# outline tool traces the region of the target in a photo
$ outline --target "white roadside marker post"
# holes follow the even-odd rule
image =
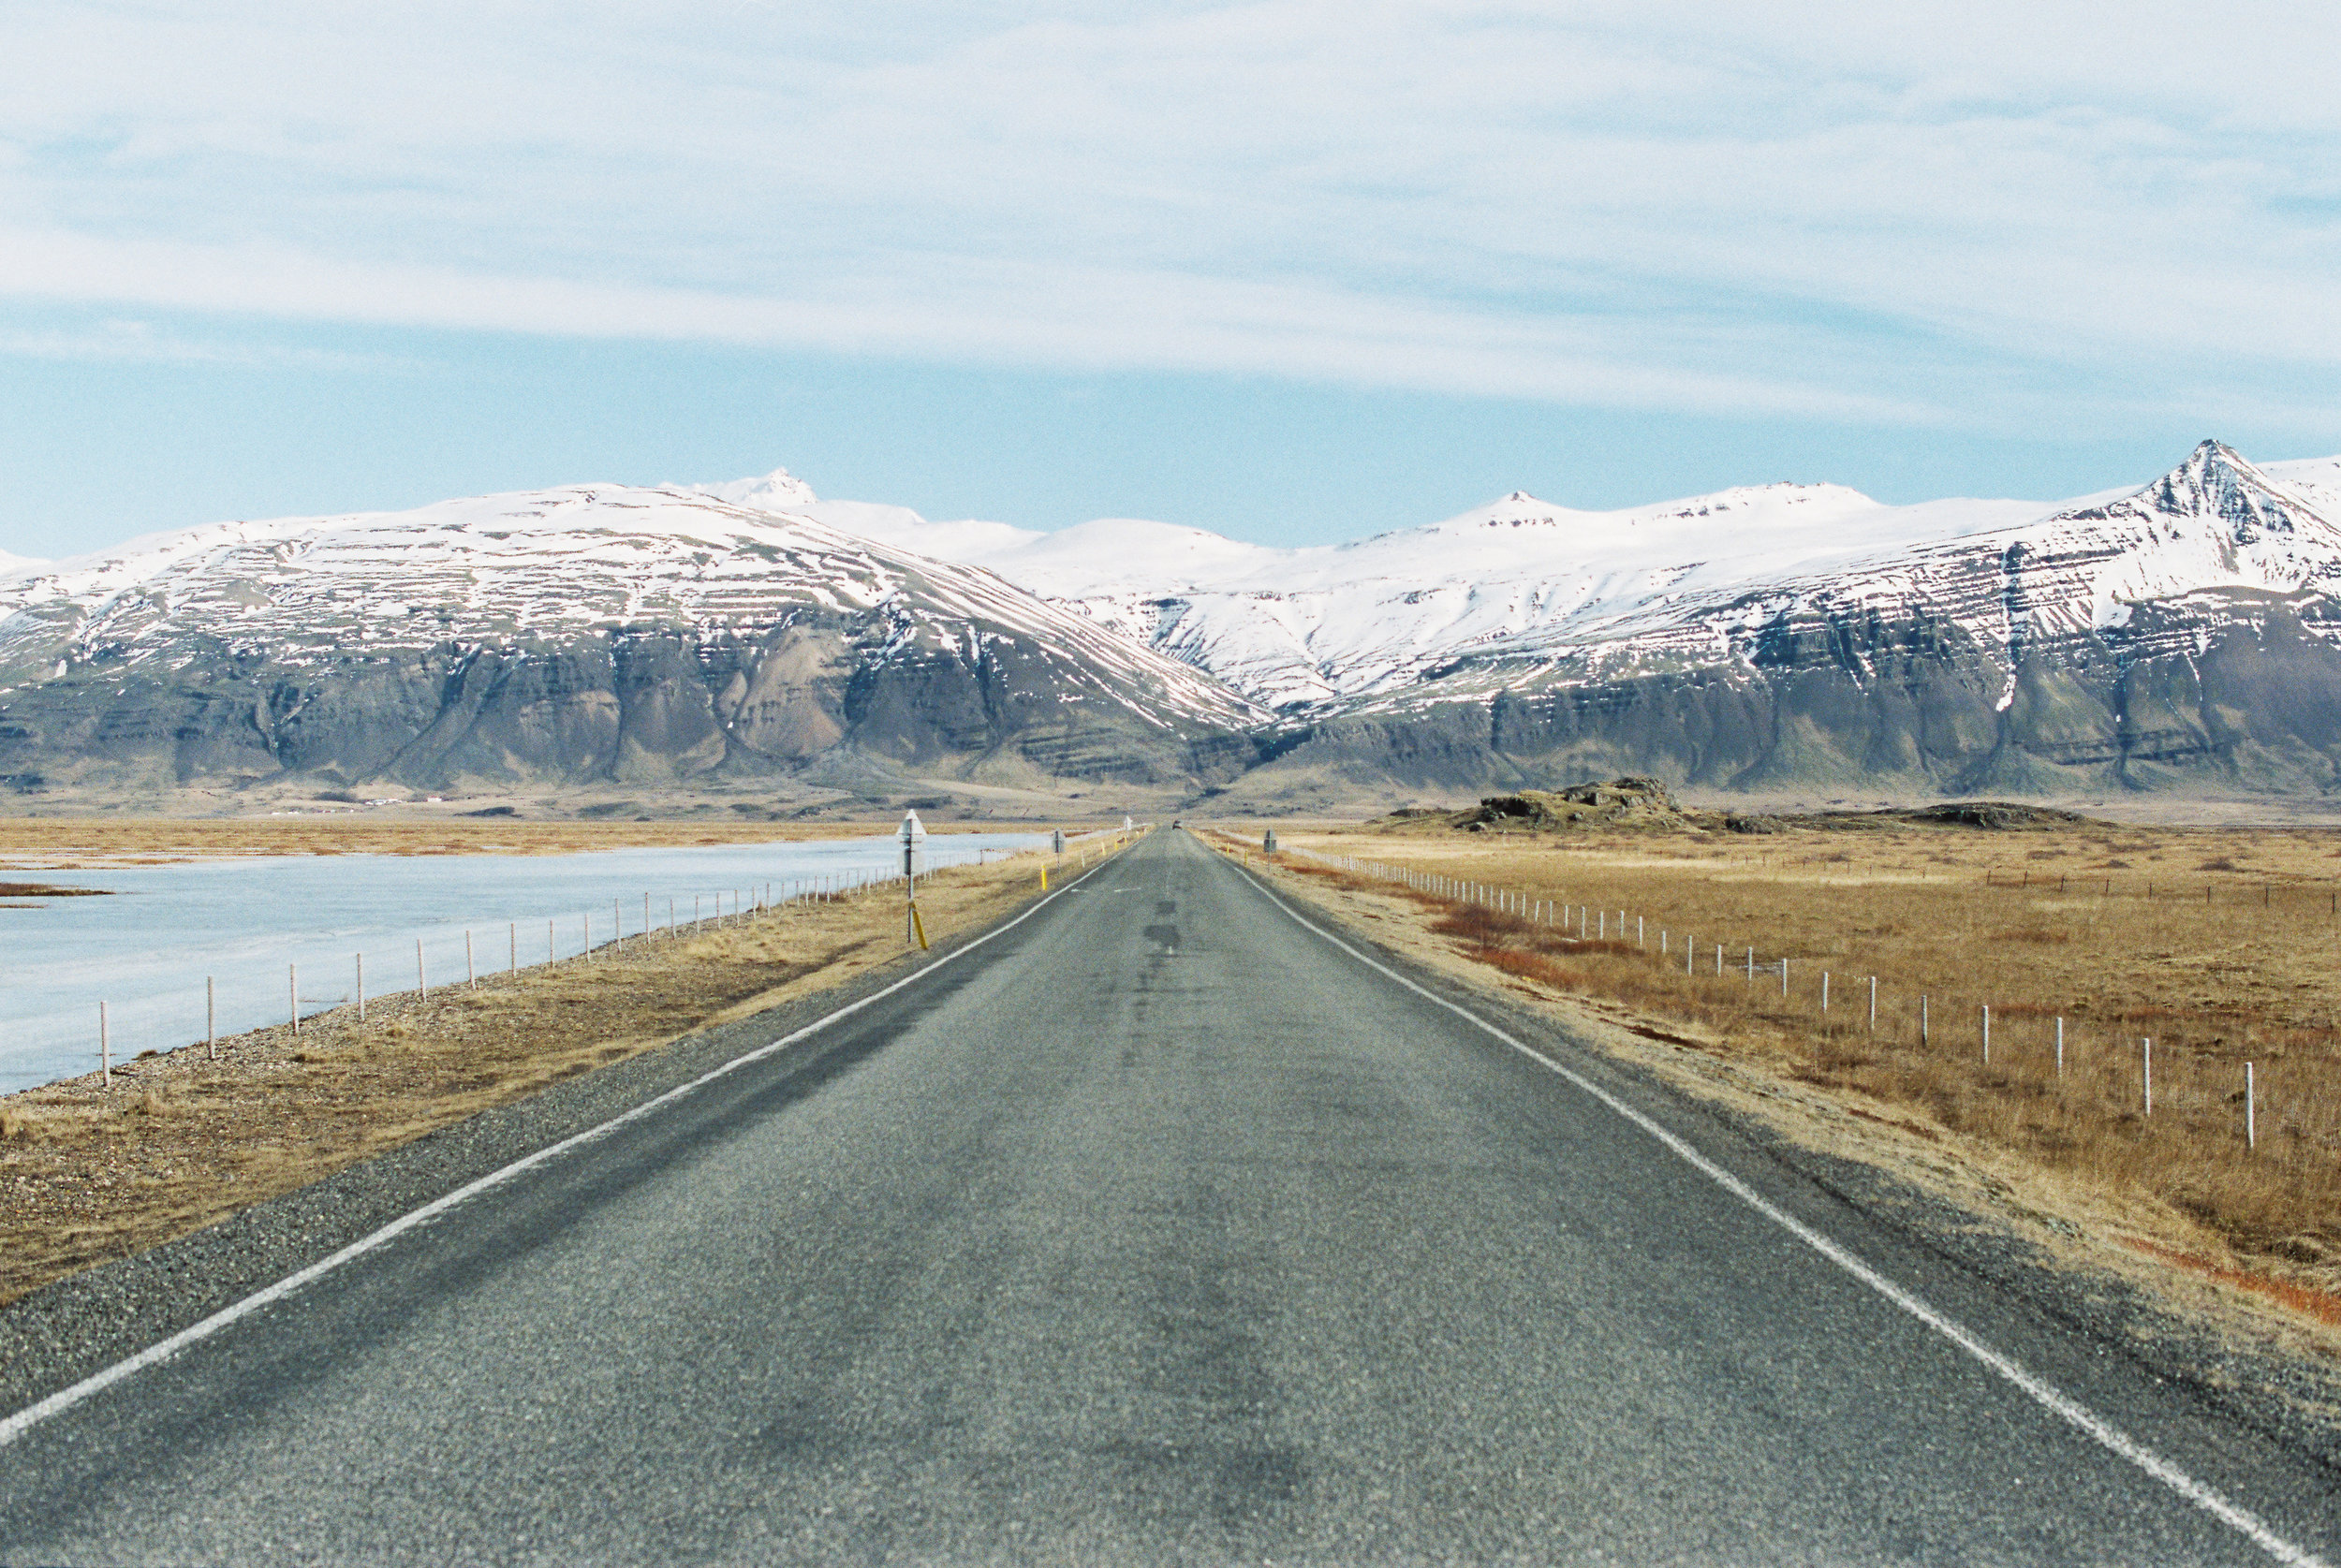
[[[365,1018],[365,993],[362,953],[354,955],[355,983],[357,1017],[361,1024]]]
[[[1877,1032],[1877,978],[1874,975],[1869,977],[1868,1032],[1874,1036]]]
[[[2245,1064],[2246,1073],[2245,1100],[2247,1150],[2256,1150],[2256,1085],[2255,1063],[2247,1061]]]
[[[297,1037],[300,1020],[297,978],[297,965],[288,964],[288,999],[291,1031]]]
[[[466,964],[466,989],[477,989],[477,974],[473,945],[473,935],[471,931],[466,929],[464,935]]]
[[[416,951],[418,976],[419,1000],[427,1000],[428,993],[427,975],[425,969],[422,939],[419,937],[416,942]]]
[[[1990,1007],[1986,1004],[1981,1007],[1981,1035],[1982,1060],[1985,1066],[1990,1063],[1991,1031],[1990,1026]]]
[[[2143,1114],[2150,1118],[2153,1106],[2152,1044],[2150,1036],[2142,1039],[2143,1066],[2142,1077],[2143,1101]]]
[[[207,1058],[216,1062],[215,996],[214,978],[207,975],[206,984],[207,1047]]]
[[[2055,1020],[2055,1076],[2060,1079],[2065,1076],[2065,1018],[2060,1015]]]
[[[916,906],[918,858],[927,835],[916,811],[911,809],[906,814],[898,830],[898,837],[903,848],[905,897],[905,947],[925,945],[920,939],[920,923]]]
[[[101,1082],[104,1087],[110,1087],[110,1030],[107,1003],[101,1000],[99,1004]]]

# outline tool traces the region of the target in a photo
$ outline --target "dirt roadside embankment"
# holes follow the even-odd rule
[[[598,948],[590,956],[459,984],[368,999],[362,1021],[349,1005],[284,1025],[221,1039],[216,1061],[199,1044],[124,1062],[108,1087],[94,1074],[0,1098],[0,1305],[101,1262],[135,1254],[429,1135],[600,1068],[654,1053],[724,1024],[869,977],[905,957],[902,893],[897,886],[830,901],[796,903]],[[1037,898],[1045,857],[1029,853],[986,866],[947,868],[920,887],[920,906],[928,935],[938,948],[980,931]],[[1065,856],[1067,872],[1100,854],[1091,845]]]

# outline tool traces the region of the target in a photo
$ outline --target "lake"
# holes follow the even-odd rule
[[[52,872],[29,870],[7,874],[22,880],[110,889],[110,896],[52,898],[37,908],[0,908],[0,1093],[96,1070],[99,1001],[107,1003],[113,1062],[204,1039],[206,976],[215,981],[217,1031],[223,1036],[287,1019],[288,965],[297,966],[302,1015],[351,1000],[361,953],[368,997],[416,989],[417,942],[432,986],[464,980],[467,930],[479,973],[502,972],[516,955],[523,967],[545,961],[551,950],[563,959],[611,940],[616,920],[629,937],[641,931],[646,894],[655,927],[704,916],[752,906],[768,886],[775,901],[812,886],[839,886],[899,875],[902,848],[891,836],[799,843],[631,848],[556,856],[392,856],[259,857]],[[1045,833],[935,835],[927,839],[923,865],[936,868],[1049,843]]]

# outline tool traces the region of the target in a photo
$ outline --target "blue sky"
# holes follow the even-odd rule
[[[1575,506],[1620,505],[1745,482],[1832,478],[1896,501],[1956,492],[2054,497],[2151,477],[2207,433],[2267,459],[2341,451],[2341,102],[2329,91],[2341,22],[2310,6],[1855,5],[1087,4],[336,5],[52,3],[10,20],[10,66],[0,79],[0,550],[52,556],[214,518],[406,506],[446,495],[585,479],[720,479],[787,464],[824,492],[1052,528],[1097,515],[1152,515],[1274,542],[1334,539],[1434,520],[1516,487]]]

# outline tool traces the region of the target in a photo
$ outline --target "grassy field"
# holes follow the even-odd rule
[[[1288,871],[1396,906],[1453,950],[1523,988],[1619,1004],[1656,1037],[1755,1062],[1934,1137],[1954,1137],[2011,1153],[2064,1183],[2148,1204],[2174,1221],[2138,1239],[2216,1268],[2244,1267],[2261,1287],[2331,1321],[2341,1321],[2341,833],[2318,829],[2160,828],[2091,825],[2024,832],[1951,828],[1719,833],[1465,834],[1446,827],[1278,833],[1287,847],[1373,862],[1376,874],[1347,875],[1288,855]],[[2147,1040],[2152,1040],[2153,1100],[2146,1105]]]
[[[90,1264],[164,1241],[373,1154],[566,1078],[817,989],[831,987],[904,954],[903,906],[898,887],[860,897],[754,912],[690,932],[637,937],[582,958],[434,989],[426,1000],[409,991],[368,1000],[362,1022],[349,1005],[285,1025],[221,1040],[216,1061],[199,1045],[125,1062],[107,1088],[95,1074],[0,1098],[0,1303]],[[1042,857],[1032,852],[987,866],[947,868],[922,887],[919,903],[931,940],[989,922],[1037,895]]]

